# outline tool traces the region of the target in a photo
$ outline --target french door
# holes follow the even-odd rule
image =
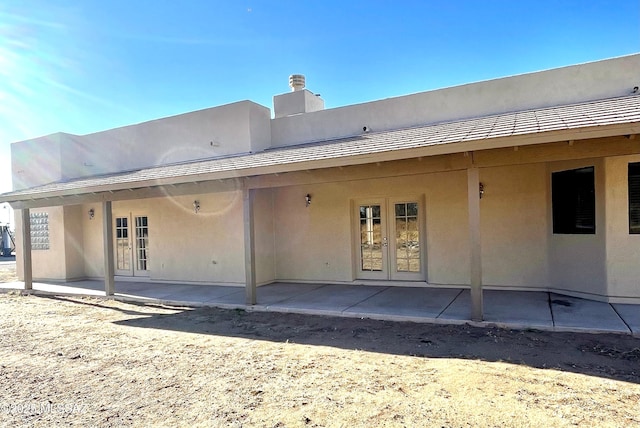
[[[365,201],[360,201],[355,204],[357,223],[356,227],[357,275],[358,279],[399,280],[420,281],[426,279],[424,261],[423,210],[420,198],[413,199],[384,199]]]
[[[114,218],[115,222],[114,235],[115,242],[114,249],[116,253],[115,262],[115,274],[121,276],[149,276],[149,225],[147,216],[134,216],[130,214],[126,216],[118,216]]]

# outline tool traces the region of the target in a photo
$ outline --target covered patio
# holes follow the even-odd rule
[[[483,290],[484,320],[480,322],[470,320],[470,290],[466,288],[384,286],[341,284],[274,283],[257,288],[257,305],[246,304],[245,287],[174,284],[146,282],[116,281],[113,298],[121,301],[192,307],[208,307],[343,317],[364,318],[393,321],[407,321],[446,324],[470,324],[478,326],[497,326],[505,328],[628,334],[640,337],[640,306],[629,304],[611,304],[547,292],[527,291]],[[95,279],[67,283],[35,282],[29,293],[105,298],[104,283]],[[1,291],[24,290],[24,282],[0,283]]]
[[[17,272],[23,283],[13,288],[43,292],[95,295],[185,305],[202,305],[358,317],[439,322],[475,322],[527,328],[581,329],[635,333],[640,299],[638,254],[640,231],[640,100],[632,72],[640,60],[638,55],[332,109],[309,110],[287,93],[276,97],[292,100],[291,111],[274,102],[274,119],[269,108],[245,101],[81,136],[61,133],[16,143],[12,148],[14,191],[0,196],[16,210]],[[55,168],[42,170],[33,166],[51,161],[51,151],[57,154]]]

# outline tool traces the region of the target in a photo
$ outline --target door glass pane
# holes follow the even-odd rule
[[[406,208],[407,216],[417,217],[418,213],[418,204],[416,203],[408,203],[407,205],[406,203]]]
[[[135,218],[136,228],[136,262],[137,270],[144,271],[148,270],[148,250],[149,246],[148,229],[148,221],[146,216],[145,216]]]
[[[418,222],[418,203],[401,203],[395,204],[396,252],[396,272],[421,272],[420,259],[420,240]]]
[[[382,232],[382,224],[380,215],[381,210],[379,205],[366,205],[360,207],[360,225],[361,247],[361,270],[366,271],[382,271],[383,263]]]
[[[116,218],[116,268],[119,270],[130,270],[130,257],[131,257],[129,244],[128,233],[127,218],[119,218]]]

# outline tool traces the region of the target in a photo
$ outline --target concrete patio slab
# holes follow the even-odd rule
[[[202,301],[205,296],[209,293],[209,287],[204,287],[197,285],[173,285],[167,288],[168,294],[166,294],[164,298],[168,300],[181,300],[191,302]],[[143,296],[145,293],[143,290],[142,292]]]
[[[447,288],[403,287],[389,287],[377,294],[345,310],[345,312],[366,315],[370,314],[385,315],[394,315],[404,317],[419,317],[436,319],[452,301],[461,293],[461,289]]]
[[[5,283],[0,283],[0,289],[7,290],[16,290],[23,289],[24,287],[24,283],[22,282],[7,282]]]
[[[640,305],[626,304],[613,304],[611,305],[628,326],[634,336],[640,336]]]
[[[132,283],[127,282],[123,283],[117,283],[115,289],[116,295],[127,295],[147,298],[165,300],[168,296],[177,292],[181,287],[185,287],[184,285],[179,287],[171,286],[168,284],[133,283]]]
[[[308,293],[323,286],[323,284],[284,283],[275,283],[264,286],[257,287],[257,304],[260,305],[266,306],[285,301],[294,297]]]
[[[93,296],[104,296],[104,291],[91,286],[88,284],[83,284],[79,286],[75,285],[63,284],[39,283],[32,283],[33,290],[47,292],[45,293],[63,294],[68,295],[79,294]]]
[[[244,293],[244,287],[224,286],[198,285],[194,285],[175,287],[175,291],[165,297],[165,299],[182,301],[195,302],[211,301],[222,297],[240,292]]]
[[[484,308],[484,321],[521,328],[544,328],[549,329],[553,327],[553,321],[549,304],[549,294],[545,292],[525,292],[501,290],[485,290],[483,294]]]
[[[500,290],[483,290],[484,322],[514,328],[536,328],[549,329],[553,328],[553,322],[548,302],[548,292],[524,292]],[[470,290],[466,289],[462,291],[452,303],[438,318],[443,320],[460,321],[469,320],[471,315],[471,303]]]
[[[190,306],[211,306],[223,308],[355,317],[364,317],[394,321],[403,320],[454,324],[495,325],[507,328],[534,328],[584,332],[607,332],[640,335],[640,305],[622,304],[610,304],[545,292],[484,290],[484,322],[476,323],[470,321],[471,308],[470,291],[457,288],[439,288],[320,284],[276,283],[257,288],[257,306],[246,306],[245,287],[117,281],[115,300]],[[33,284],[33,293],[104,297],[104,282],[97,280],[85,280],[68,283],[37,282]],[[0,283],[0,290],[24,290],[24,282]]]
[[[285,310],[291,312],[307,311],[317,313],[335,314],[339,315],[347,309],[385,290],[388,287],[353,285],[324,285],[308,292],[296,295],[288,299],[268,306],[269,309]]]
[[[156,289],[163,285],[158,283],[140,282],[120,281],[115,281],[115,292],[118,293],[130,294],[134,294],[146,291],[150,289]]]
[[[461,321],[466,321],[470,320],[471,314],[471,305],[470,290],[465,289],[460,292],[450,304],[437,318],[440,320],[454,321],[458,323]]]
[[[204,300],[203,303],[207,305],[213,306],[226,307],[241,308],[245,308],[246,300],[246,295],[244,287],[222,287],[229,290],[220,290],[220,294],[214,297],[209,300]]]
[[[104,288],[99,287],[101,283],[95,281],[75,281],[77,282],[65,283],[53,283],[33,282],[33,290],[48,293],[57,293],[66,295],[73,294],[96,296],[104,296]],[[10,282],[8,283],[0,283],[0,289],[9,290],[24,290],[24,282]]]
[[[631,331],[610,304],[562,295],[550,293],[551,307],[555,326],[564,330],[579,331],[604,332],[631,333]]]
[[[67,286],[71,288],[76,288],[89,289],[104,292],[105,289],[104,282],[100,281],[90,280],[79,280],[81,281],[76,281],[65,283],[59,284],[62,285]]]

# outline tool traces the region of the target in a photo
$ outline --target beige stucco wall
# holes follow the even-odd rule
[[[534,287],[545,288],[549,285],[547,250],[547,241],[549,225],[547,219],[547,173],[545,164],[523,165],[481,169],[480,179],[484,186],[485,192],[481,201],[481,227],[483,283],[488,286],[525,287]]]
[[[466,172],[451,172],[403,177],[300,186],[285,187],[274,190],[274,207],[276,246],[276,277],[282,280],[324,281],[352,281],[356,278],[352,258],[353,235],[352,230],[352,201],[380,199],[399,197],[426,197],[426,237],[428,282],[435,284],[468,284],[468,233],[466,203]],[[312,197],[311,207],[305,207],[305,196],[308,192]]]
[[[607,295],[607,285],[605,262],[605,238],[606,234],[605,207],[605,196],[604,171],[602,159],[558,162],[548,163],[549,193],[547,203],[548,209],[547,213],[548,219],[550,275],[550,287],[556,290],[579,294],[588,297],[598,298]],[[591,235],[565,234],[553,234],[552,228],[551,191],[551,173],[558,171],[580,168],[594,165],[595,181],[596,209],[596,233]]]
[[[469,256],[470,252],[469,245],[468,211],[467,192],[467,175],[466,171],[451,172],[431,174],[422,176],[416,182],[420,190],[424,190],[426,201],[427,279],[430,284],[469,284]],[[413,178],[409,178],[408,182],[413,182]]]
[[[83,232],[83,248],[84,252],[83,265],[85,277],[96,279],[104,277],[104,260],[103,237],[103,215],[100,202],[95,204],[86,204],[81,207],[82,214],[81,221]],[[90,209],[94,209],[94,218],[90,219],[88,213]]]
[[[429,284],[469,284],[469,261],[466,170],[402,177],[278,188],[274,192],[277,278],[282,280],[329,281],[352,281],[355,277],[352,259],[353,236],[352,232],[351,201],[421,195],[425,197],[425,216],[427,280]],[[547,190],[546,167],[543,163],[525,166],[481,169],[481,180],[486,186],[481,208],[483,280],[486,285],[525,288],[543,288],[548,286],[547,231]],[[304,205],[304,196],[308,193],[312,194],[312,204],[308,209]]]
[[[274,225],[273,196],[273,191],[270,189],[262,189],[257,191],[254,201],[254,218],[256,282],[259,285],[265,284],[273,282],[276,278],[275,246]]]
[[[244,241],[241,191],[212,194],[113,202],[113,216],[146,215],[149,220],[149,276],[150,280],[221,284],[244,284]],[[102,232],[103,214],[100,203],[41,209],[31,211],[49,213],[50,235],[50,250],[33,250],[32,255],[34,280],[70,280],[84,278],[102,278],[104,274],[104,256]],[[272,204],[271,190],[259,191],[256,200],[256,228],[257,280],[262,283],[272,282],[275,276]],[[193,210],[193,200],[199,200],[201,208],[197,215]],[[88,211],[93,208],[96,216],[89,218]],[[19,274],[22,279],[22,264],[18,263]],[[21,222],[17,221],[18,234],[21,229]]]
[[[62,178],[61,165],[61,145],[64,145],[69,139],[69,134],[57,133],[51,135],[21,142],[12,144],[11,149],[12,173],[12,182],[13,190],[18,190],[58,181]]]
[[[249,101],[242,101],[230,104],[95,133],[83,136],[73,136],[72,143],[62,145],[62,156],[64,177],[69,178],[129,170],[146,167],[262,150],[268,146],[270,141],[270,113],[269,109]]]
[[[608,295],[613,299],[619,298],[640,297],[640,235],[634,234],[629,234],[628,199],[628,163],[633,162],[640,162],[640,155],[606,158],[604,162],[606,189],[606,264],[608,288]]]
[[[64,214],[64,207],[51,207],[44,209],[32,209],[31,213],[45,212],[48,214],[49,226],[49,233],[50,245],[48,250],[32,250],[32,268],[34,280],[65,280],[67,276],[65,251],[68,247],[65,245]],[[17,264],[17,271],[19,278],[23,279],[23,267],[21,262],[22,252],[22,241],[21,237],[22,229],[22,223],[20,215],[16,215],[16,232]]]
[[[305,186],[294,186],[274,189],[274,209],[276,268],[276,277],[281,280],[319,281],[322,277],[327,281],[349,281],[353,279],[351,265],[351,237],[349,219],[350,199],[349,184],[334,183],[330,184]],[[309,207],[305,207],[305,196],[308,192],[312,196],[312,201]]]
[[[69,280],[85,278],[84,245],[83,217],[88,217],[88,213],[84,212],[81,205],[74,205],[63,207],[64,219],[64,229],[65,279]]]
[[[61,180],[132,170],[140,168],[229,155],[261,151],[270,146],[271,137],[270,109],[249,101],[242,101],[230,104],[80,136],[60,133],[12,144],[12,164],[14,191]]]
[[[113,206],[113,216],[142,215],[148,216],[149,226],[149,271],[151,280],[196,282],[224,284],[244,284],[244,250],[242,200],[241,193],[237,191],[211,194],[115,202]],[[193,200],[198,200],[201,208],[197,215],[193,209]]]

